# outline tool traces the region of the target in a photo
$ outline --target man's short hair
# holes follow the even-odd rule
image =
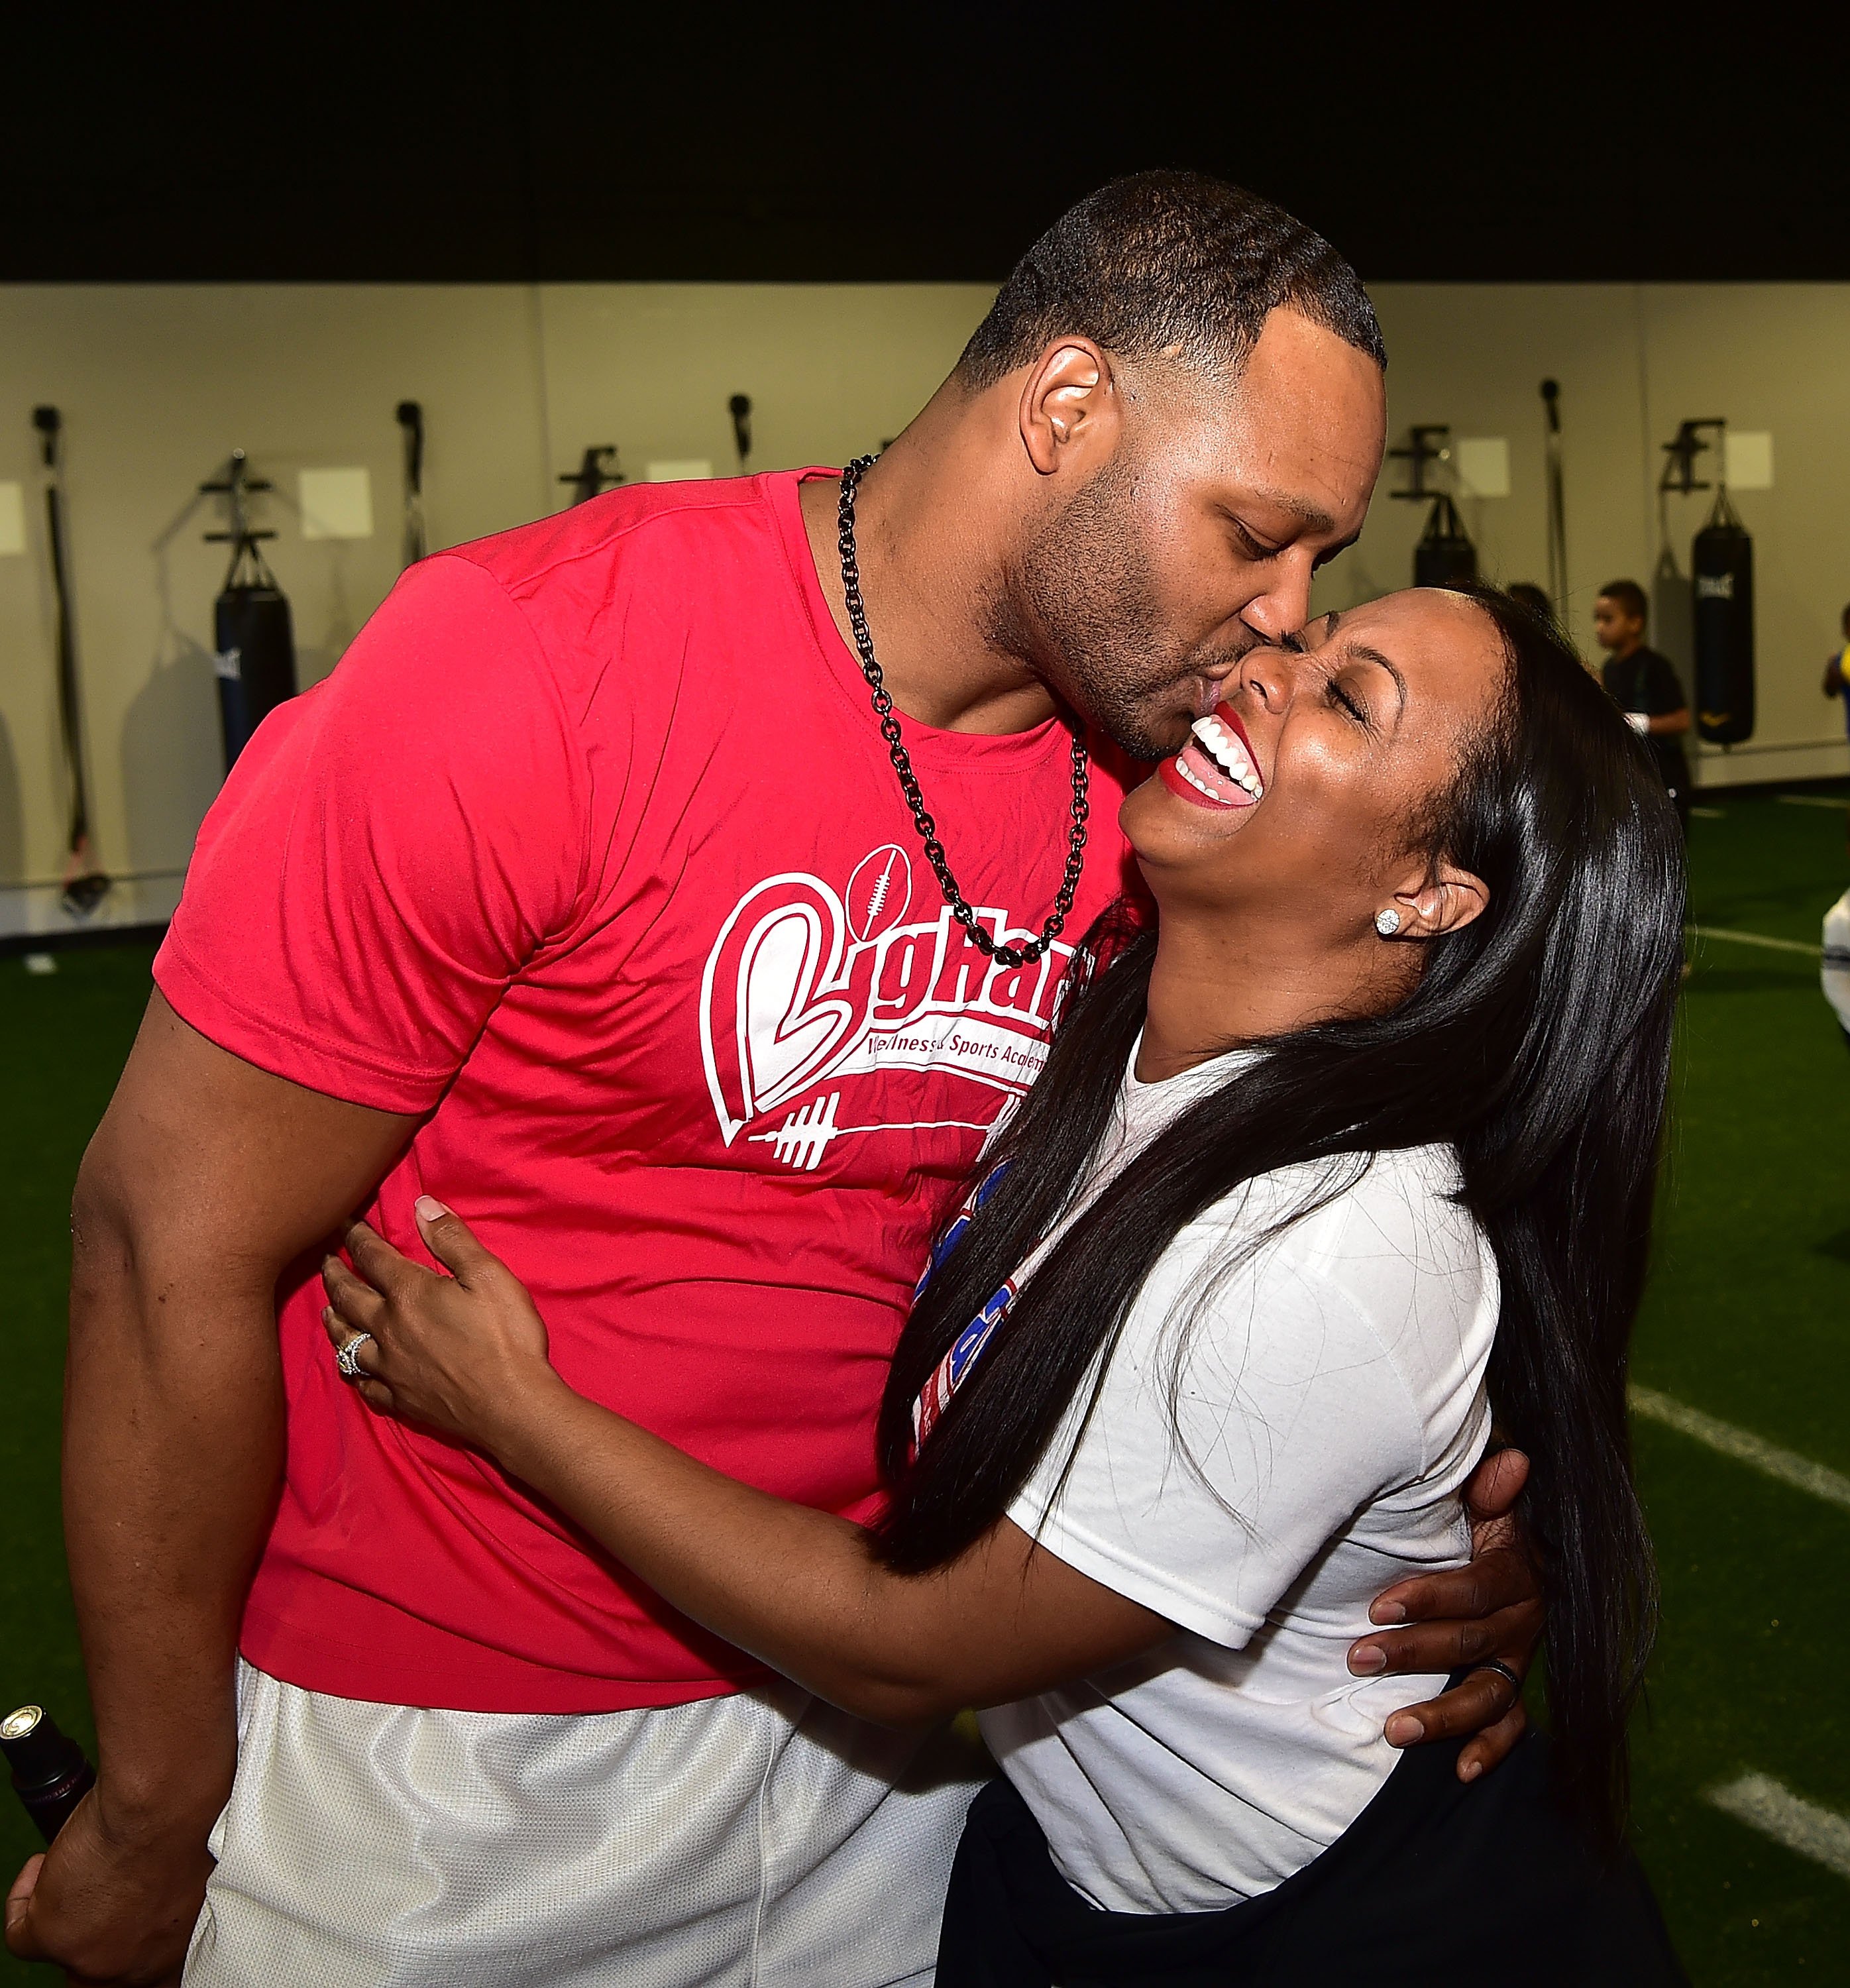
[[[1843,631],[1846,636],[1850,636],[1850,604],[1847,604],[1842,611],[1840,624]]]
[[[1326,241],[1277,206],[1242,188],[1198,173],[1155,170],[1113,181],[1065,212],[1020,259],[963,352],[957,370],[966,384],[980,390],[1033,360],[1061,336],[1087,336],[1111,353],[1135,360],[1169,353],[1216,374],[1237,373],[1273,309],[1288,305],[1385,367],[1386,353],[1375,311],[1355,270]]]
[[[1649,600],[1640,583],[1628,579],[1620,579],[1604,585],[1598,590],[1598,597],[1611,600],[1618,605],[1624,614],[1642,624],[1649,624]]]

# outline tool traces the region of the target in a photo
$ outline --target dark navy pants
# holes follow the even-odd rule
[[[972,1807],[949,1884],[936,1979],[939,1988],[1318,1988],[1407,1984],[1407,1988],[1668,1988],[1686,1983],[1642,1871],[1629,1852],[1601,1861],[1550,1797],[1547,1741],[1531,1731],[1501,1766],[1467,1787],[1455,1777],[1459,1743],[1436,1743],[1409,1750],[1367,1810],[1334,1845],[1273,1892],[1221,1912],[1169,1916],[1107,1912],[1089,1905],[1059,1876],[1033,1814],[1005,1779],[989,1784]]]

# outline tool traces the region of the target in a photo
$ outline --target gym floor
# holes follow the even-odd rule
[[[1659,1225],[1658,1259],[1635,1357],[1638,1467],[1662,1565],[1663,1628],[1649,1699],[1635,1727],[1635,1838],[1689,1971],[1702,1988],[1833,1978],[1850,1947],[1850,1721],[1842,1658],[1849,1645],[1850,1337],[1843,1291],[1850,1259],[1850,1057],[1818,986],[1819,921],[1849,877],[1850,786],[1811,786],[1784,793],[1706,796],[1692,829],[1693,970],[1684,996],[1672,1151]],[[42,1702],[88,1743],[90,1724],[58,1533],[57,1447],[69,1190],[86,1138],[104,1106],[146,998],[150,949],[130,947],[61,954],[55,975],[32,976],[18,958],[0,960],[0,1026],[10,1110],[0,1165],[0,1254],[8,1302],[8,1384],[0,1407],[0,1506],[8,1519],[0,1576],[0,1698]],[[8,1877],[36,1844],[22,1812],[0,1798],[0,1861]],[[0,1958],[0,1981],[43,1978]]]

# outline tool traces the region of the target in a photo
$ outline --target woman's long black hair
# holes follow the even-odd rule
[[[1181,1229],[1245,1180],[1286,1166],[1444,1142],[1457,1150],[1466,1205],[1494,1246],[1503,1297],[1489,1380],[1497,1428],[1532,1459],[1524,1510],[1547,1604],[1551,1720],[1564,1793],[1607,1833],[1619,1826],[1626,1797],[1625,1726],[1655,1629],[1656,1584],[1649,1540],[1630,1475],[1625,1388],[1628,1343],[1645,1278],[1682,951],[1685,865],[1676,815],[1642,744],[1560,637],[1500,593],[1470,589],[1508,654],[1503,695],[1421,833],[1424,847],[1484,880],[1489,905],[1476,921],[1423,945],[1424,971],[1400,1005],[1374,1018],[1325,1022],[1281,1037],[1173,1121],[1084,1213],[1030,1280],[915,1459],[911,1407],[952,1342],[1069,1207],[1108,1126],[1144,1013],[1155,939],[1138,935],[1073,996],[1041,1076],[990,1158],[1013,1163],[919,1297],[895,1354],[880,1418],[880,1451],[891,1496],[878,1548],[895,1568],[921,1571],[955,1557],[1002,1518],[1118,1333],[1144,1281]]]

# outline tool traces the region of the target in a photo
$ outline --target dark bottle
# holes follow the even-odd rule
[[[96,1780],[95,1770],[78,1744],[62,1733],[53,1719],[38,1706],[29,1704],[0,1720],[0,1748],[11,1767],[13,1788],[49,1844],[54,1838]]]

